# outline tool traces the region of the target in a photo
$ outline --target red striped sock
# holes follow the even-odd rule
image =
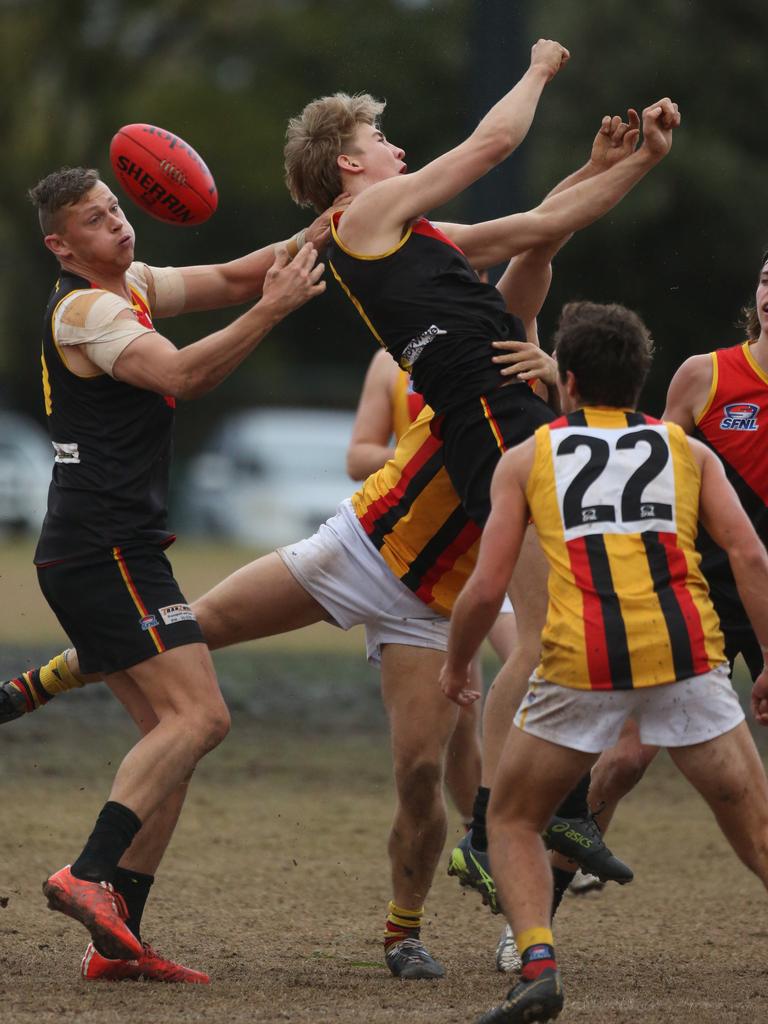
[[[521,977],[527,981],[532,981],[539,977],[544,970],[548,968],[556,970],[557,966],[553,946],[546,944],[536,944],[527,947],[521,954],[522,964]]]
[[[8,685],[12,686],[22,694],[28,711],[33,711],[50,700],[51,696],[45,689],[40,680],[40,669],[33,669],[9,681]]]
[[[403,909],[390,902],[387,917],[385,922],[384,945],[385,950],[394,944],[408,938],[419,938],[424,907],[415,910]]]

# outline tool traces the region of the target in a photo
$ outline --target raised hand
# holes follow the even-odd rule
[[[636,149],[640,135],[640,117],[635,109],[629,108],[626,122],[618,115],[603,117],[601,126],[594,140],[589,161],[600,171],[605,170],[629,156]]]
[[[559,43],[553,40],[545,39],[540,39],[532,46],[531,57],[531,67],[542,66],[547,70],[548,81],[552,79],[562,67],[566,64],[570,57],[569,51]]]
[[[670,98],[666,97],[656,103],[652,104],[644,109],[642,115],[643,139],[643,147],[658,160],[664,158],[671,148],[673,131],[681,124],[681,116],[677,105]]]
[[[274,262],[266,274],[262,299],[274,304],[282,317],[325,291],[325,282],[320,280],[324,271],[324,263],[316,263],[317,253],[312,244],[308,241],[291,261],[285,245],[277,246]]]

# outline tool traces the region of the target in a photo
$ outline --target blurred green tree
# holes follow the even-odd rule
[[[541,321],[545,342],[562,301],[575,297],[623,301],[643,313],[657,338],[659,355],[645,404],[659,412],[668,376],[687,354],[739,339],[734,321],[751,292],[767,231],[758,212],[768,144],[758,125],[763,42],[768,28],[768,8],[756,0],[734,0],[726,7],[713,0],[660,0],[651,9],[614,0],[594,0],[588,5],[556,0],[503,4],[489,0],[370,0],[231,0],[218,6],[175,0],[0,0],[0,81],[6,101],[1,115],[7,158],[0,186],[0,401],[40,414],[38,353],[40,319],[56,268],[40,243],[24,190],[50,169],[69,163],[98,165],[113,186],[106,156],[111,135],[123,123],[145,121],[173,129],[199,149],[216,175],[220,207],[213,220],[195,229],[169,228],[125,204],[139,236],[138,257],[159,265],[216,262],[293,233],[311,215],[292,206],[282,181],[282,142],[286,120],[314,96],[339,90],[371,92],[388,100],[385,126],[415,167],[465,136],[477,111],[479,76],[516,80],[520,55],[538,35],[558,38],[573,51],[570,64],[547,91],[529,137],[516,158],[526,172],[519,196],[498,185],[495,203],[499,213],[532,204],[585,157],[602,114],[645,104],[667,93],[680,102],[685,120],[669,159],[610,216],[572,241],[558,259],[553,292]],[[326,295],[289,318],[252,359],[190,415],[180,411],[180,447],[193,448],[223,410],[250,403],[352,405],[374,346],[348,303],[331,286]],[[218,326],[227,314],[209,314],[168,324],[168,334],[181,345]],[[453,219],[472,216],[471,196],[447,211]],[[477,32],[477,19],[491,18],[493,31]]]
[[[552,292],[542,321],[546,338],[564,301],[576,298],[623,302],[643,314],[656,338],[657,356],[643,401],[650,412],[661,413],[669,377],[687,355],[740,341],[745,336],[737,324],[742,306],[753,299],[762,253],[768,241],[768,225],[762,215],[762,184],[768,170],[768,138],[756,127],[763,87],[762,43],[768,31],[768,7],[757,0],[737,0],[725,6],[710,0],[659,0],[651,6],[626,4],[618,0],[594,0],[587,6],[560,0],[545,0],[531,5],[530,35],[555,37],[571,49],[572,60],[548,93],[530,137],[529,199],[534,200],[561,174],[564,153],[587,153],[590,138],[604,113],[622,113],[630,105],[639,109],[666,94],[678,102],[684,119],[670,155],[610,216],[573,239],[558,258]]]

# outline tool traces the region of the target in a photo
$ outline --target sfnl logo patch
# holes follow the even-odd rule
[[[722,420],[720,424],[720,429],[724,430],[747,431],[756,431],[758,427],[757,417],[759,406],[752,403],[733,403],[725,406]]]

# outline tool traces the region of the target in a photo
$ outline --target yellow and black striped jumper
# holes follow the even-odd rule
[[[352,504],[361,526],[392,572],[427,605],[444,615],[449,616],[457,596],[475,566],[481,529],[466,514],[444,466],[442,441],[431,432],[430,427],[434,414],[430,407],[425,406],[397,444],[394,456],[380,470],[368,477],[352,498]]]
[[[701,477],[683,429],[634,411],[589,407],[560,418],[536,432],[534,461],[526,489],[527,501],[550,567],[548,616],[542,638],[542,659],[537,671],[542,678],[559,685],[592,690],[628,689],[669,683],[703,674],[724,661],[722,637],[695,546]]]
[[[444,463],[466,512],[482,527],[490,511],[490,480],[502,451],[530,437],[536,427],[553,419],[552,410],[524,383],[507,381],[493,362],[493,341],[507,339],[526,340],[522,322],[508,311],[497,288],[481,282],[463,252],[442,232],[423,216],[415,220],[392,250],[373,256],[357,254],[344,245],[338,235],[339,214],[334,215],[328,258],[331,272],[376,339],[412,377],[414,387],[437,414],[432,428],[444,439]]]

